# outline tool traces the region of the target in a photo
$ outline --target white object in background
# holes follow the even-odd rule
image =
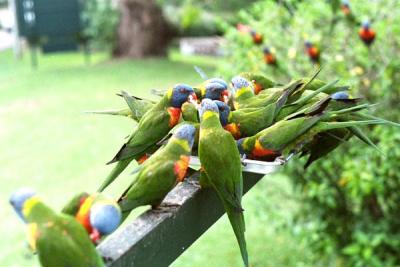
[[[269,174],[274,172],[277,171],[280,166],[284,165],[285,161],[281,160],[279,160],[272,162],[268,162],[253,160],[244,159],[242,162],[244,166],[243,167],[243,171],[245,172],[261,174]],[[190,168],[197,170],[201,169],[201,164],[199,158],[196,156],[191,156],[190,159],[189,164]]]

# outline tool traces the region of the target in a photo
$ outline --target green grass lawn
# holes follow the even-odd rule
[[[32,70],[27,56],[21,61],[15,61],[10,51],[0,53],[0,146],[3,150],[0,154],[0,178],[2,182],[0,200],[2,204],[0,233],[2,240],[0,247],[0,266],[36,266],[36,259],[26,250],[24,227],[8,205],[8,197],[18,187],[25,186],[34,187],[53,208],[60,208],[66,200],[79,191],[94,191],[112,167],[104,165],[113,156],[133,127],[132,123],[129,119],[83,114],[83,110],[124,107],[124,103],[114,94],[123,89],[139,96],[152,97],[148,91],[153,88],[164,88],[179,82],[193,84],[201,81],[191,64],[182,62],[176,56],[174,61],[157,58],[142,60],[117,60],[111,61],[103,54],[93,54],[91,66],[85,66],[82,54],[60,54],[40,57],[38,70]],[[286,219],[295,206],[294,202],[281,194],[282,190],[288,194],[289,186],[285,177],[275,176],[264,180],[245,197],[244,206],[246,210],[248,244],[252,266],[306,266],[309,255],[303,246],[286,229],[276,232],[274,226],[277,221]],[[228,222],[225,216],[204,235],[175,262],[172,266],[241,266],[238,248]],[[120,188],[126,185],[132,177],[125,173],[118,182],[107,191],[111,195],[117,195]],[[213,72],[210,64],[204,64],[199,64],[208,72]]]

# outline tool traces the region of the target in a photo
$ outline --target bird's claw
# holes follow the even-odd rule
[[[283,165],[287,163],[288,159],[282,156],[278,157],[275,159],[275,163],[276,162],[281,165]]]
[[[246,154],[242,154],[241,157],[241,163],[243,167],[247,166],[247,162],[246,164],[244,161],[246,158]]]

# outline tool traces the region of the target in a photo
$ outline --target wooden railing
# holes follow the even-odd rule
[[[98,250],[105,259],[108,266],[117,267],[137,266],[144,267],[156,267],[168,266],[178,257],[224,214],[222,205],[215,192],[211,189],[201,189],[198,183],[198,174],[195,173],[169,193],[158,210],[149,210],[141,215],[123,229],[113,234],[104,241],[98,246]],[[244,172],[244,193],[250,190],[264,175],[254,173]],[[275,172],[278,166],[273,164],[265,173],[270,173]]]

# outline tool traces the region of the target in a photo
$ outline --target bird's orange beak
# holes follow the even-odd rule
[[[197,105],[197,95],[194,93],[193,93],[189,95],[188,100],[189,102],[194,104]]]
[[[230,96],[229,90],[225,89],[227,90],[225,90],[221,93],[221,97],[220,101],[224,101],[222,102],[227,103],[229,102],[229,94]]]

